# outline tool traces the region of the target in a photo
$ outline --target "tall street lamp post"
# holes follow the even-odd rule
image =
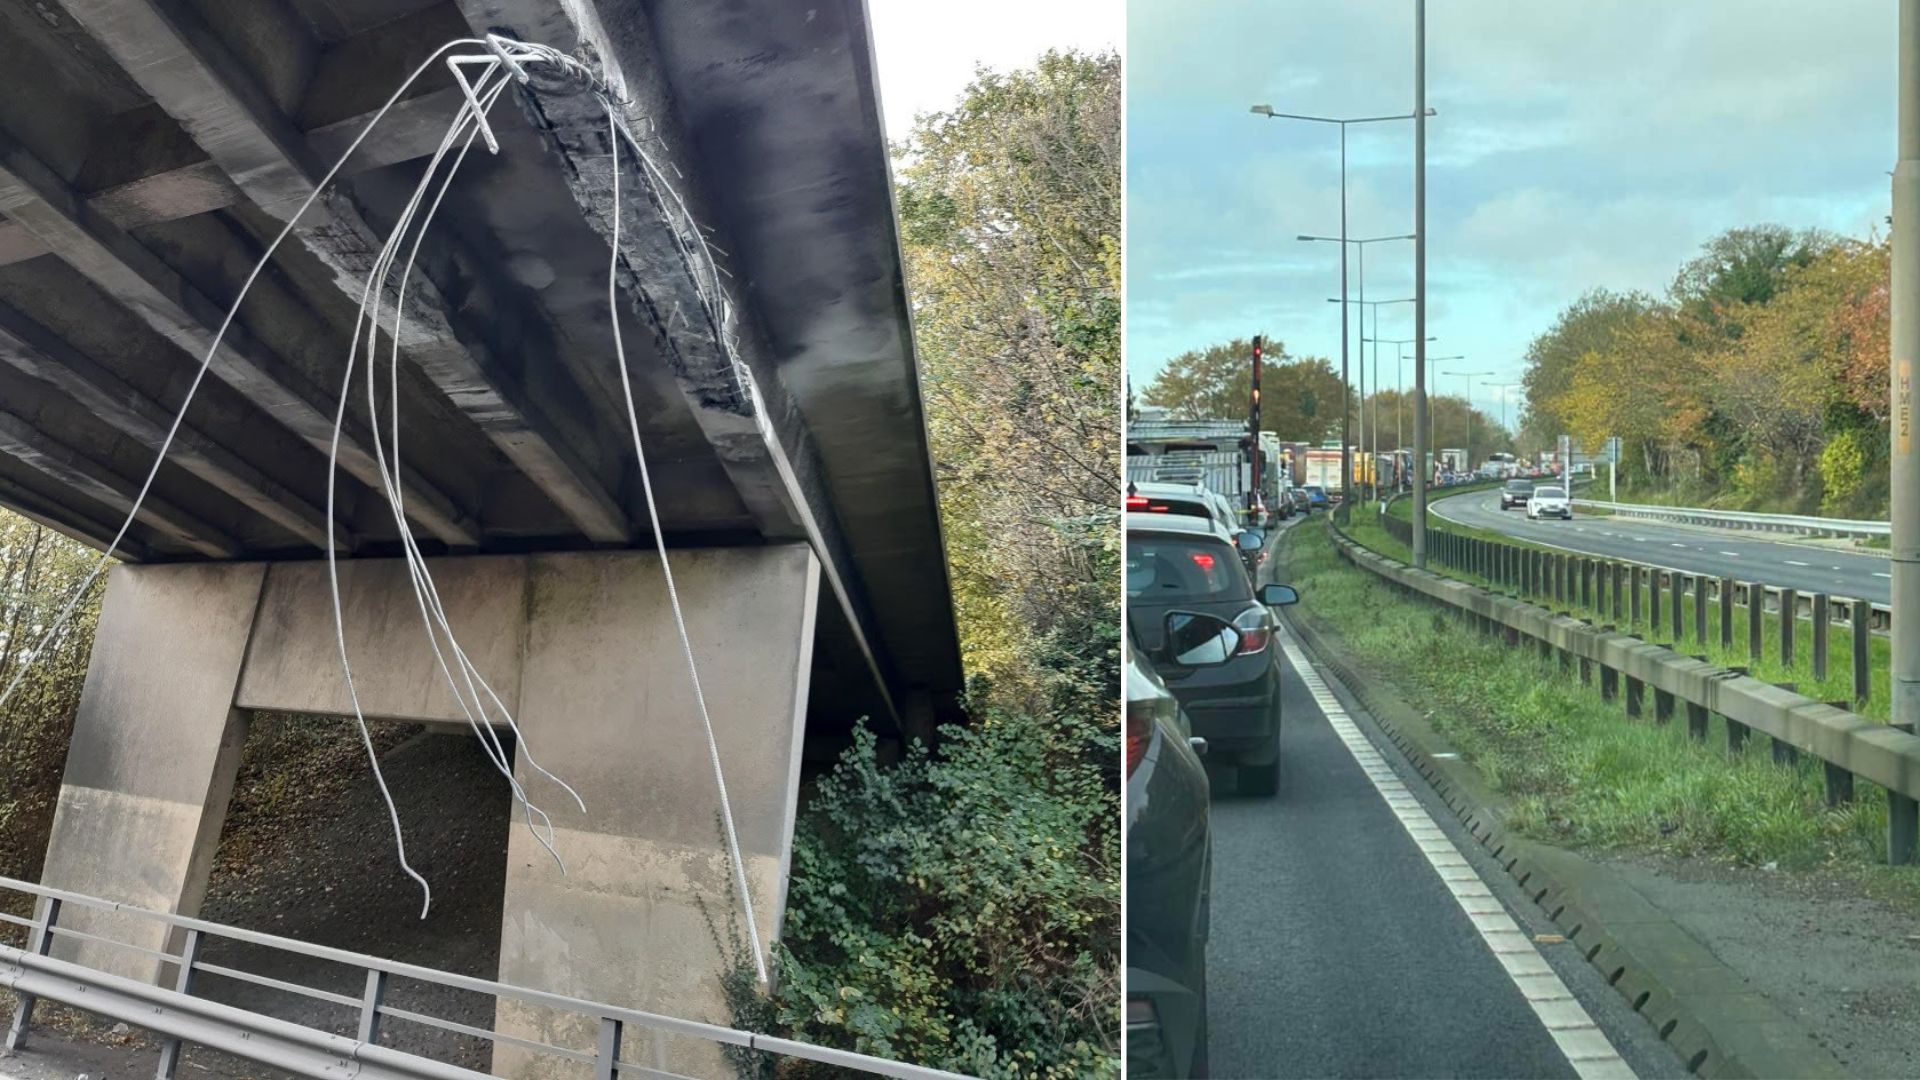
[[[1525,384],[1517,382],[1505,382],[1501,383],[1488,383],[1487,387],[1499,390],[1502,409],[1501,424],[1502,431],[1507,437],[1512,438],[1512,433],[1508,425],[1507,400],[1509,391],[1513,388]]]
[[[1426,139],[1425,0],[1415,0],[1414,53],[1414,170],[1415,294],[1417,301],[1414,306],[1415,366],[1415,463],[1410,537],[1411,557],[1415,567],[1424,568],[1426,564],[1426,546],[1427,500],[1425,455],[1428,448],[1428,421],[1425,396],[1426,282],[1426,240],[1425,145]]]
[[[1363,414],[1361,444],[1367,448],[1371,468],[1377,472],[1380,424],[1378,414],[1378,397],[1382,390],[1379,374],[1378,339],[1378,310],[1380,306],[1414,302],[1411,297],[1388,300],[1369,301],[1362,299],[1355,302],[1361,309],[1362,333],[1359,340],[1363,387],[1360,401]],[[1367,398],[1364,388],[1367,379],[1371,379],[1373,390],[1373,404],[1371,418],[1364,416]],[[1369,342],[1373,345],[1371,374],[1367,374]],[[1372,319],[1372,335],[1367,334],[1366,321],[1370,314]],[[1377,498],[1377,476],[1375,476],[1374,494]],[[1330,298],[1329,303],[1338,303],[1338,298]],[[1364,296],[1364,277],[1360,287]],[[1397,442],[1393,449],[1398,450],[1401,446]]]
[[[1450,372],[1442,373],[1450,376],[1463,377],[1466,381],[1466,429],[1467,472],[1473,472],[1473,420],[1474,408],[1472,402],[1472,379],[1491,377],[1497,373],[1490,371],[1481,372]]]
[[[1285,119],[1337,125],[1340,131],[1341,275],[1341,296],[1347,296],[1346,234],[1347,230],[1346,167],[1346,138],[1348,125],[1411,119],[1421,122],[1420,112],[1425,105],[1417,105],[1415,114],[1345,118],[1337,118],[1277,112],[1268,104],[1257,104],[1250,107],[1251,113],[1273,119]],[[1351,485],[1351,470],[1349,418],[1343,410],[1342,435],[1342,455],[1343,485]],[[1345,400],[1352,400],[1348,379],[1348,318],[1343,304],[1342,315],[1342,377]]]
[[[1401,425],[1402,421],[1402,406],[1405,398],[1402,374],[1402,364],[1405,358],[1403,349],[1405,345],[1414,343],[1415,339],[1410,337],[1403,339],[1387,339],[1374,341],[1376,348],[1380,344],[1396,344],[1396,450],[1405,446]],[[1429,342],[1438,340],[1437,336],[1428,336],[1425,340]]]
[[[1920,231],[1920,0],[1900,0],[1897,33],[1897,162],[1892,181],[1890,376],[1891,599],[1892,623],[1890,722],[1909,732],[1920,730],[1920,445],[1914,438],[1914,365],[1920,350]],[[1920,858],[1920,802],[1891,791],[1888,796],[1888,862],[1903,865]]]
[[[1422,388],[1417,385],[1415,406],[1416,416],[1415,430],[1416,444],[1420,441],[1423,424],[1426,432],[1426,448],[1423,452],[1416,446],[1416,454],[1435,455],[1434,440],[1435,433],[1428,401]],[[1422,382],[1422,369],[1439,363],[1466,359],[1464,353],[1446,356],[1425,356],[1423,365],[1416,357],[1416,383]],[[1424,351],[1424,342],[1416,342],[1416,353]],[[1420,457],[1423,468],[1425,468],[1425,457]]]
[[[1363,313],[1366,304],[1364,288],[1364,261],[1365,245],[1381,242],[1414,239],[1410,234],[1403,234],[1355,239],[1302,234],[1295,238],[1303,242],[1337,242],[1343,245],[1343,267],[1345,262],[1345,245],[1352,244],[1358,252],[1358,303]],[[1358,445],[1366,446],[1368,427],[1364,411],[1367,379],[1363,323],[1359,370],[1359,412],[1360,434]],[[1343,335],[1343,351],[1345,346],[1347,327],[1346,301],[1344,297],[1344,276],[1343,272],[1343,297],[1336,302],[1342,303]],[[1344,474],[1354,487],[1352,472],[1349,467]],[[1343,465],[1351,464],[1343,449]],[[1353,409],[1352,396],[1348,395],[1348,408]],[[1345,366],[1343,354],[1343,379]]]

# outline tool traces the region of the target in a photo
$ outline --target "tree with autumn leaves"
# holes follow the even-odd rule
[[[1526,438],[1542,442],[1563,431],[1590,448],[1618,436],[1623,444],[1622,471],[1629,490],[1662,490],[1724,506],[1869,517],[1886,513],[1885,448],[1886,443],[1889,249],[1883,239],[1857,240],[1769,225],[1731,230],[1711,240],[1680,271],[1664,297],[1596,290],[1576,299],[1532,345],[1528,353]]]
[[[1138,395],[1137,405],[1164,408],[1175,419],[1242,419],[1250,405],[1252,340],[1236,339],[1183,353],[1168,360]],[[1283,440],[1317,443],[1341,437],[1341,382],[1337,367],[1326,358],[1293,356],[1279,339],[1265,337],[1263,354],[1261,428],[1277,433]],[[1434,447],[1467,447],[1470,424],[1475,455],[1513,449],[1513,442],[1494,417],[1468,406],[1464,397],[1435,395],[1429,398]],[[1383,452],[1412,443],[1412,392],[1390,389],[1368,394],[1363,402],[1355,395],[1348,421],[1351,436],[1360,439],[1362,408],[1368,425],[1380,423],[1379,447]],[[1377,442],[1369,432],[1367,446]]]

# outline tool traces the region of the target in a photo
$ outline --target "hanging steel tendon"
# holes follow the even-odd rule
[[[403,80],[266,247],[241,286],[205,352],[137,495],[112,541],[36,642],[30,656],[0,693],[0,708],[11,698],[26,672],[60,633],[126,537],[241,304],[277,249],[409,87],[442,58],[462,90],[463,101],[367,276],[344,371],[328,458],[326,510],[329,585],[342,674],[372,772],[392,825],[399,865],[423,889],[422,919],[431,908],[431,885],[407,860],[403,828],[378,760],[353,679],[340,592],[336,535],[337,459],[347,403],[364,344],[374,454],[425,631],[444,680],[497,771],[506,779],[531,833],[565,874],[550,817],[529,799],[494,725],[506,724],[529,768],[560,786],[585,814],[585,803],[574,789],[539,765],[515,718],[460,645],[406,515],[400,476],[399,364],[406,288],[426,232],[476,138],[494,155],[500,151],[488,114],[507,88],[516,82],[535,95],[594,94],[608,114],[613,191],[608,290],[614,349],[645,502],[716,781],[727,848],[759,979],[764,985],[768,976],[719,750],[664,540],[638,421],[616,307],[620,218],[620,145],[625,140],[643,177],[678,218],[668,223],[686,255],[700,270],[696,278],[722,350],[739,372],[733,310],[703,233],[672,184],[620,121],[626,103],[590,65],[551,47],[493,35],[454,39],[439,47]],[[377,366],[382,308],[392,298],[387,388],[388,433],[381,437]],[[398,278],[392,273],[404,247]]]

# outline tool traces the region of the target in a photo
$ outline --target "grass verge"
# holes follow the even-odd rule
[[[1529,650],[1514,650],[1472,631],[1466,619],[1444,609],[1408,600],[1371,575],[1338,559],[1323,527],[1290,529],[1282,557],[1291,582],[1300,588],[1304,613],[1332,631],[1357,662],[1427,708],[1430,720],[1510,803],[1508,824],[1526,835],[1562,845],[1718,859],[1744,865],[1843,875],[1910,911],[1920,912],[1920,869],[1886,867],[1884,791],[1860,781],[1855,802],[1831,808],[1825,804],[1820,764],[1807,758],[1792,766],[1777,765],[1760,738],[1731,754],[1717,718],[1704,743],[1689,739],[1684,724],[1629,720],[1619,706]]]
[[[1657,619],[1650,587],[1639,588],[1639,619],[1612,617],[1609,593],[1604,609],[1597,594],[1592,604],[1554,604],[1548,605],[1692,655],[1701,655],[1719,666],[1744,669],[1754,677],[1774,684],[1792,684],[1798,693],[1819,701],[1839,703],[1866,718],[1883,723],[1889,722],[1891,641],[1884,635],[1872,635],[1868,642],[1869,697],[1864,704],[1853,703],[1851,628],[1830,625],[1829,660],[1824,677],[1814,677],[1813,623],[1810,618],[1797,618],[1784,627],[1777,611],[1763,614],[1757,648],[1751,635],[1747,606],[1735,604],[1730,643],[1722,644],[1717,600],[1708,600],[1706,637],[1697,634],[1693,576],[1682,575],[1685,586],[1678,625],[1672,619],[1671,590],[1661,589]],[[1347,532],[1367,548],[1403,562],[1412,561],[1407,546],[1394,539],[1379,522],[1377,514],[1356,514]],[[1505,535],[1443,521],[1436,516],[1431,519],[1438,531],[1564,554],[1569,550],[1532,544]],[[1479,575],[1435,563],[1428,564],[1432,572],[1485,587],[1492,584]],[[1782,637],[1793,634],[1792,660],[1786,660]],[[1633,601],[1629,591],[1623,591],[1623,602],[1631,613]]]

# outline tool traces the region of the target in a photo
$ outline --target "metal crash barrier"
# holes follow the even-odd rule
[[[596,1077],[678,1075],[621,1058],[623,1037],[629,1030],[663,1033],[829,1065],[856,1073],[916,1080],[965,1080],[958,1074],[760,1034],[617,1007],[393,961],[187,917],[162,913],[0,876],[0,890],[36,897],[36,915],[30,919],[0,911],[0,921],[26,929],[27,947],[0,945],[0,987],[19,998],[5,1041],[9,1051],[22,1046],[38,1000],[56,1002],[152,1031],[164,1038],[157,1076],[174,1076],[182,1045],[202,1046],[308,1077],[477,1078],[486,1074],[380,1044],[386,1021],[399,1021],[486,1040],[544,1057],[589,1066]],[[598,1042],[591,1051],[543,1043],[390,1006],[385,999],[389,983],[396,978],[431,984],[552,1010],[597,1025]],[[357,1034],[343,1035],[191,995],[194,977],[203,972],[358,1010]],[[365,990],[357,996],[335,993],[201,960],[202,944],[212,937],[340,964],[363,974]],[[62,911],[81,907],[162,923],[172,928],[179,951],[163,953],[61,925]],[[106,973],[49,955],[62,937],[125,950],[160,960],[167,976],[157,985]]]
[[[1434,565],[1472,574],[1511,595],[1407,565],[1367,549],[1335,525],[1330,532],[1339,556],[1405,591],[1465,613],[1478,628],[1520,646],[1523,638],[1568,669],[1577,664],[1584,682],[1598,675],[1600,692],[1608,701],[1624,694],[1627,715],[1642,716],[1647,690],[1652,692],[1654,721],[1667,722],[1682,705],[1692,737],[1705,739],[1711,714],[1723,718],[1730,750],[1743,748],[1753,731],[1769,737],[1776,762],[1790,763],[1803,752],[1824,762],[1827,801],[1832,805],[1852,800],[1855,776],[1882,787],[1888,795],[1890,863],[1905,864],[1920,860],[1920,735],[1869,720],[1836,703],[1823,703],[1797,693],[1791,684],[1776,685],[1590,620],[1612,618],[1631,624],[1642,621],[1641,598],[1647,596],[1654,633],[1661,633],[1661,571],[1619,561],[1549,551],[1429,529],[1427,550]],[[1684,641],[1681,598],[1687,575],[1669,573],[1669,641]],[[1694,574],[1696,640],[1707,638],[1712,579]],[[1856,612],[1856,682],[1864,695],[1867,605]],[[1733,583],[1724,583],[1717,604],[1723,635],[1731,635]],[[1794,620],[1799,605],[1789,589],[1775,617]],[[1764,613],[1764,601],[1747,605],[1755,629]],[[1817,657],[1826,644],[1816,625]]]

